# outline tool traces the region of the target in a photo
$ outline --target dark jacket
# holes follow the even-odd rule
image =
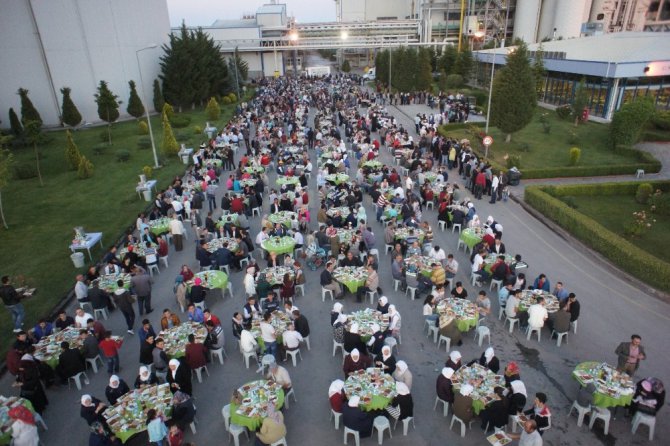
[[[300,333],[303,338],[305,338],[310,335],[310,330],[308,320],[301,313],[300,317],[294,320],[294,324],[296,331]]]
[[[489,422],[489,429],[496,428],[504,428],[508,422],[508,409],[507,405],[508,401],[504,399],[496,400],[489,404],[481,414],[483,426],[484,425]]]
[[[437,396],[442,400],[453,404],[454,400],[453,385],[451,380],[440,373],[437,379],[436,384],[436,390]]]
[[[350,353],[354,349],[358,349],[361,354],[365,353],[367,351],[366,346],[359,335],[345,330],[344,337],[344,348],[346,352]]]
[[[413,402],[411,394],[406,395],[399,395],[394,398],[392,402],[392,406],[399,406],[400,412],[399,420],[401,420],[409,417],[413,417]]]
[[[68,378],[77,374],[85,370],[85,363],[82,355],[78,349],[69,348],[69,349],[63,351],[59,356],[59,362],[57,368],[62,378]]]
[[[108,385],[105,390],[105,394],[110,404],[110,405],[114,405],[120,397],[124,395],[129,392],[129,388],[126,382],[120,379],[119,386],[115,389]]]
[[[459,418],[464,422],[469,423],[474,416],[472,405],[473,401],[470,396],[464,396],[459,392],[454,395],[453,411],[454,415]]]
[[[187,364],[183,360],[178,367],[174,378],[172,372],[168,367],[167,376],[167,381],[170,385],[171,390],[173,393],[179,390],[191,396],[192,392],[191,371]],[[172,385],[175,384],[179,386],[178,388]]]
[[[375,416],[373,412],[366,412],[357,407],[351,407],[347,404],[345,404],[342,411],[343,417],[343,423],[345,427],[359,432],[359,436],[362,438],[370,437],[372,434],[372,428]]]
[[[196,410],[193,404],[191,398],[173,407],[172,418],[171,417],[172,422],[178,426],[180,430],[185,431],[188,426],[192,423],[194,419],[196,414]]]

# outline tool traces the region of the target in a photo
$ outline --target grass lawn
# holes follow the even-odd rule
[[[38,318],[49,315],[54,306],[74,284],[75,275],[86,270],[76,270],[71,262],[69,246],[74,236],[74,227],[79,226],[90,232],[103,232],[103,250],[98,244],[92,251],[94,260],[99,259],[109,246],[116,241],[126,228],[134,224],[137,214],[146,208],[149,203],[138,197],[135,188],[144,165],[153,166],[152,149],[137,149],[138,125],[135,120],[114,124],[112,132],[113,145],[100,155],[94,154],[92,148],[101,142],[100,135],[107,127],[90,128],[74,132],[74,139],[79,149],[95,166],[93,178],[79,181],[75,171],[67,170],[65,158],[65,131],[49,132],[50,142],[41,147],[41,165],[44,187],[40,187],[38,179],[14,180],[2,191],[2,199],[9,230],[0,227],[0,243],[2,254],[0,258],[0,275],[25,276],[29,283],[39,289],[37,295],[24,301],[26,312],[25,329],[31,328]],[[206,140],[206,135],[194,133],[194,126],[204,127],[207,120],[203,109],[182,113],[191,117],[191,125],[182,129],[173,129],[176,134],[183,134],[182,142],[188,142],[187,148]],[[163,162],[164,167],[154,172],[158,190],[166,187],[171,179],[183,173],[185,167],[176,156]],[[3,310],[0,314],[0,326],[6,328],[0,332],[0,353],[4,356],[5,349],[12,338],[10,313]],[[14,149],[16,164],[35,163],[32,148]],[[160,116],[154,116],[152,122],[159,158],[162,135]],[[210,123],[220,128],[231,119],[235,105],[224,106],[220,120]],[[116,160],[115,152],[121,148],[132,153],[129,161],[121,163]]]
[[[631,238],[624,235],[624,225],[632,221],[632,213],[643,210],[649,213],[649,206],[636,203],[634,195],[612,195],[584,196],[560,196],[556,197],[585,215],[593,219],[611,231],[625,238],[640,248],[666,262],[670,262],[670,252],[666,249],[659,249],[659,247],[670,247],[670,217],[656,214],[652,214],[656,221],[652,226],[650,230],[639,237]]]
[[[507,154],[520,156],[521,162],[520,170],[553,167],[569,167],[569,149],[575,147],[581,148],[581,159],[578,166],[586,166],[627,164],[633,164],[636,160],[628,156],[615,153],[606,146],[608,131],[607,125],[591,122],[581,124],[576,128],[572,122],[559,119],[555,112],[538,107],[533,121],[520,131],[514,134],[510,143],[505,142],[505,135],[495,127],[489,128],[489,133],[493,138],[494,142],[489,149],[489,157],[501,165],[506,165],[503,157]],[[469,139],[473,144],[475,139],[467,129],[460,129],[449,132],[449,126],[445,126],[446,134],[460,140],[464,138]],[[540,118],[544,114],[550,127],[550,133],[545,133]]]

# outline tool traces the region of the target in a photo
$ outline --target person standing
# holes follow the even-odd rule
[[[128,290],[125,289],[123,280],[117,280],[117,288],[113,294],[113,298],[117,307],[120,310],[124,317],[127,325],[127,332],[132,335],[134,326],[135,316],[134,310],[132,305],[133,299]]]
[[[119,362],[119,356],[118,352],[119,344],[116,340],[112,339],[112,331],[106,331],[103,339],[99,342],[99,347],[103,354],[107,362],[108,373],[111,375],[119,372],[120,367]]]
[[[632,378],[639,367],[640,361],[646,359],[646,355],[644,347],[641,344],[641,337],[636,334],[632,334],[630,342],[621,342],[614,352],[618,357],[618,362],[617,366],[618,370],[628,373]]]
[[[183,223],[177,218],[177,214],[173,214],[171,219],[169,223],[170,228],[170,232],[173,238],[176,251],[183,251],[183,238],[185,230]]]
[[[152,287],[150,275],[144,270],[136,266],[133,270],[131,280],[131,285],[134,292],[137,296],[137,300],[140,317],[146,312],[148,314],[152,312],[151,303],[151,295]]]
[[[21,331],[21,329],[25,315],[25,309],[20,301],[21,297],[11,283],[9,276],[3,276],[1,280],[0,291],[0,296],[5,306],[10,313],[13,321],[15,333]]]

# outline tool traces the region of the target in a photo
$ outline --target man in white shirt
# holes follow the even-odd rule
[[[243,329],[240,334],[240,347],[243,353],[255,352],[258,344],[256,340],[251,332],[245,329]]]
[[[276,357],[277,352],[276,329],[271,325],[272,314],[268,311],[263,317],[263,321],[260,322],[260,326],[261,336],[265,345],[265,354],[269,354]]]
[[[283,345],[286,351],[292,351],[298,349],[302,341],[303,343],[303,338],[299,332],[295,331],[295,328],[293,324],[290,324],[287,331],[284,332],[282,336],[283,338]]]
[[[304,238],[302,234],[298,231],[296,231],[298,230],[294,231],[293,238],[295,241],[295,249],[301,248],[303,246],[304,242]]]
[[[170,231],[172,235],[176,251],[183,251],[183,237],[185,230],[183,223],[177,218],[177,214],[173,214],[172,218],[169,223]]]
[[[270,366],[269,372],[266,377],[266,378],[273,381],[282,386],[285,395],[291,390],[292,384],[289,374],[285,368],[273,362]]]
[[[86,302],[91,302],[88,298],[88,287],[84,280],[84,276],[80,274],[76,276],[76,283],[74,289],[75,295],[79,303]]]
[[[484,261],[485,251],[481,250],[475,255],[472,266],[472,271],[476,274],[480,276],[480,281],[484,281],[488,279],[489,275],[484,269],[485,264]]]
[[[253,275],[254,269],[253,267],[248,267],[243,282],[245,290],[247,297],[255,296],[256,294],[255,280]]]
[[[542,328],[545,322],[548,317],[548,313],[544,305],[544,300],[541,296],[537,298],[537,303],[530,306],[528,310],[528,323],[531,328]]]
[[[86,328],[87,326],[87,322],[89,319],[93,319],[93,316],[88,313],[86,313],[83,309],[79,308],[75,311],[76,316],[75,317],[75,327],[78,328]]]
[[[454,278],[458,270],[459,266],[458,262],[457,262],[454,257],[451,253],[447,256],[447,260],[445,266],[445,273],[447,278]]]
[[[505,310],[506,316],[510,318],[517,318],[518,305],[520,301],[519,299],[521,292],[520,290],[516,290],[509,293],[506,301]]]
[[[429,252],[428,257],[440,262],[442,264],[443,262],[446,258],[446,254],[444,250],[438,246],[437,245]]]
[[[261,247],[263,241],[264,241],[270,238],[266,231],[268,231],[267,227],[263,227],[261,231],[256,235],[255,242],[257,247]]]

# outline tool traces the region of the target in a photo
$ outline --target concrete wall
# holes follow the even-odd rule
[[[140,86],[136,50],[154,43],[160,45],[167,43],[170,30],[166,0],[144,0],[140,2],[132,0],[0,0],[0,58],[3,62],[0,67],[0,116],[5,124],[9,107],[14,107],[18,114],[20,102],[16,91],[20,88],[28,88],[31,99],[42,116],[45,125],[54,126],[59,124],[59,110],[62,99],[59,89],[65,86],[72,88],[72,98],[82,114],[84,121],[93,122],[99,121],[93,95],[100,80],[107,81],[111,90],[123,101],[119,111],[124,115],[129,93],[128,80],[134,80]],[[152,83],[160,71],[159,58],[162,52],[161,47],[142,51],[139,56],[148,104],[152,103]],[[39,36],[44,49],[44,58],[41,51]],[[37,28],[33,23],[31,4]]]
[[[393,17],[399,19],[404,19],[412,14],[411,7],[413,3],[409,0],[341,0],[342,4],[342,22],[355,21],[368,21],[377,20],[378,17]]]

